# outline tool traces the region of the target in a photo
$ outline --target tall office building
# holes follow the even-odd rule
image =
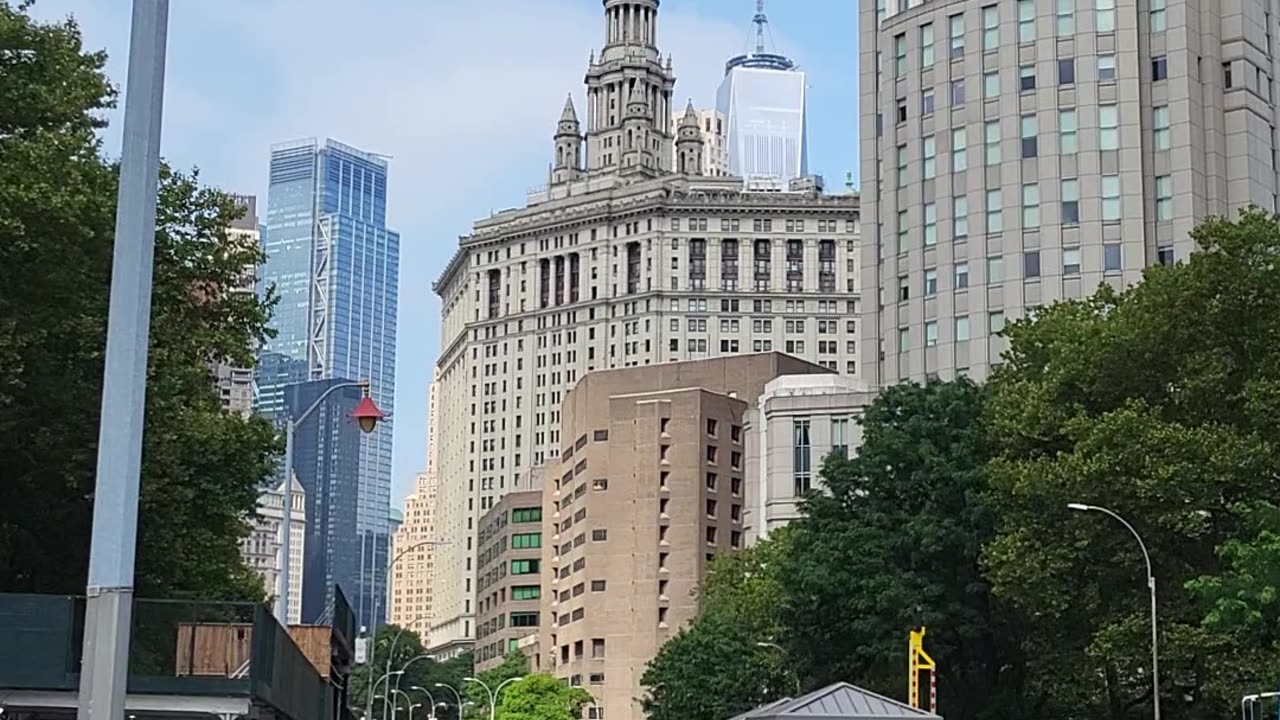
[[[241,542],[241,553],[246,565],[258,573],[269,596],[274,597],[277,592],[279,575],[283,567],[283,522],[284,488],[283,484],[260,491],[257,505],[257,517],[253,520],[251,533]],[[291,535],[289,565],[290,573],[286,614],[288,624],[301,624],[305,547],[307,532],[307,501],[305,489],[295,476],[293,483],[290,523]]]
[[[1252,203],[1273,210],[1277,191],[1276,128],[1280,121],[1273,91],[1277,21],[1274,4],[1263,0],[1228,0],[1211,4],[1180,1],[974,0],[943,2],[864,0],[861,7],[861,134],[864,217],[871,231],[862,249],[863,286],[881,291],[863,304],[863,379],[881,385],[962,374],[985,377],[998,362],[1006,341],[996,335],[1006,324],[1057,300],[1087,296],[1103,282],[1119,288],[1136,282],[1147,265],[1184,260],[1194,247],[1187,233],[1206,214],[1227,215]]]
[[[726,118],[729,168],[732,174],[751,180],[774,180],[784,189],[790,181],[807,175],[806,78],[791,58],[766,51],[767,18],[763,0],[757,0],[757,12],[753,20],[757,27],[756,44],[754,51],[729,59],[717,96],[717,110]]]
[[[249,367],[238,367],[225,362],[213,363],[212,370],[220,400],[224,409],[236,414],[248,415],[253,409],[253,370]],[[231,222],[227,232],[227,238],[230,243],[242,246],[246,244],[257,248],[261,242],[261,231],[258,221],[255,196],[249,195],[234,195],[233,199],[242,211],[242,215]],[[256,292],[256,276],[258,267],[252,266],[246,268],[234,292],[250,294]]]
[[[433,549],[427,542],[434,538],[435,528],[433,520],[437,498],[435,478],[430,472],[417,474],[414,491],[404,499],[403,522],[394,536],[393,549],[400,558],[391,569],[389,616],[390,623],[417,633],[424,643],[428,642],[432,600],[431,576],[433,560]]]
[[[337,380],[369,380],[373,400],[385,411],[393,412],[398,281],[399,235],[386,226],[387,164],[383,158],[331,141],[304,140],[272,148],[268,200],[263,287],[274,287],[279,299],[272,322],[277,334],[262,346],[256,373],[258,411],[277,418],[284,407],[287,387],[297,383]],[[353,540],[358,548],[355,587],[343,586],[363,626],[374,628],[384,616],[389,537],[392,426],[385,421],[371,434],[359,436],[355,477],[340,481],[357,486]],[[329,458],[337,467],[350,459]],[[309,497],[324,497],[308,486]],[[344,545],[348,539],[334,539],[336,545]]]
[[[856,370],[856,331],[846,320],[857,312],[858,196],[825,196],[814,187],[802,192],[749,193],[739,178],[702,176],[704,146],[696,111],[688,106],[673,139],[669,123],[674,76],[657,49],[658,0],[607,0],[605,45],[588,68],[585,131],[571,102],[564,107],[554,134],[554,164],[548,186],[531,194],[525,207],[504,211],[477,222],[433,288],[443,300],[438,390],[439,414],[437,535],[449,544],[436,548],[431,650],[441,656],[458,651],[475,638],[477,520],[508,492],[525,489],[522,478],[560,454],[560,405],[566,392],[588,371],[755,352],[783,351],[845,374]]]

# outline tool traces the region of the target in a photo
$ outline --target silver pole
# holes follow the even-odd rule
[[[285,628],[289,626],[288,612],[292,540],[291,533],[293,488],[292,490],[295,423],[291,415],[286,423],[285,473],[281,537],[281,553],[280,570],[277,580],[276,619]]]
[[[136,544],[153,266],[169,0],[134,0],[133,7],[110,298],[88,578],[83,653],[77,716],[79,720],[124,720],[125,712]]]

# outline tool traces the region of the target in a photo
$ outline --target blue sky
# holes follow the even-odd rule
[[[397,505],[411,487],[414,473],[425,467],[427,390],[439,343],[439,307],[430,286],[474,220],[523,203],[526,191],[545,182],[555,123],[568,91],[580,102],[588,55],[603,41],[601,0],[174,0],[171,9],[162,153],[178,168],[199,168],[203,181],[230,191],[257,194],[264,209],[270,144],[300,138],[329,136],[356,147],[391,156],[388,223],[402,234],[399,338],[393,499]],[[857,0],[769,0],[772,47],[795,58],[809,74],[810,168],[838,187],[850,171],[857,179]],[[754,0],[663,0],[659,28],[661,49],[674,56],[677,107],[691,98],[698,107],[711,107],[725,59],[754,45]],[[34,13],[47,19],[76,15],[90,48],[105,48],[111,56],[108,71],[117,84],[124,84],[130,4],[124,0],[38,0]],[[119,113],[104,138],[108,154],[119,154]]]

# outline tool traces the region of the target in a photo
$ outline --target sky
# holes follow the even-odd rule
[[[439,302],[430,288],[475,220],[523,203],[527,190],[545,183],[553,148],[552,135],[567,93],[582,107],[588,56],[603,43],[604,26],[601,0],[173,0],[170,11],[162,154],[176,168],[199,170],[202,181],[230,192],[258,195],[260,215],[265,215],[269,146],[292,139],[330,137],[357,148],[390,156],[388,225],[401,233],[400,307],[394,428],[393,503],[398,507],[426,463],[427,393],[439,347]],[[791,55],[808,74],[809,168],[839,188],[850,171],[857,179],[857,0],[769,0],[769,50]],[[676,106],[712,107],[726,60],[753,47],[755,0],[663,0],[659,18],[659,49],[674,56]],[[88,48],[107,50],[109,77],[124,90],[130,15],[126,0],[38,0],[32,12],[42,20],[76,17]],[[119,156],[121,114],[117,109],[103,138],[106,154]]]

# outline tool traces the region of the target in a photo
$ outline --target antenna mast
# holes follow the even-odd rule
[[[765,0],[756,0],[756,13],[753,19],[753,23],[757,25],[756,40],[756,53],[761,54],[765,53],[765,33],[768,20],[765,11]]]

